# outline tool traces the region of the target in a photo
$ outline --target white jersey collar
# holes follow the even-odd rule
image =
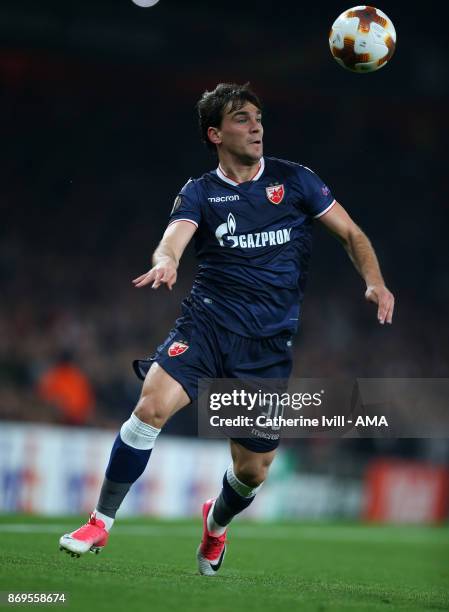
[[[222,180],[227,183],[233,186],[237,186],[241,184],[241,183],[235,181],[227,176],[219,164],[216,170],[217,176]],[[256,173],[249,181],[257,181],[261,176],[264,170],[265,166],[265,162],[263,157],[261,157],[258,169]]]

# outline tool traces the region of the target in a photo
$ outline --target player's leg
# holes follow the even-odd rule
[[[60,548],[77,556],[90,550],[98,553],[106,543],[109,531],[113,525],[116,513],[131,486],[144,472],[157,437],[166,421],[179,410],[190,403],[190,399],[182,386],[157,363],[153,363],[145,378],[140,398],[131,416],[122,426],[113,446],[97,506],[88,523],[70,534],[66,534],[60,538]]]
[[[223,479],[223,487],[218,497],[214,500],[208,500],[203,506],[203,538],[197,553],[198,564],[200,573],[204,575],[214,576],[220,567],[226,551],[226,532],[227,526],[235,516],[248,507],[252,502],[267,476],[269,468],[275,456],[275,449],[267,452],[256,452],[231,439],[231,448],[232,462],[225,473]]]
[[[167,420],[179,410],[190,403],[190,399],[181,385],[155,362],[150,369],[144,381],[140,398],[133,413],[123,425],[114,443],[97,507],[98,512],[113,519],[119,507],[130,487],[142,474],[147,464],[157,437]]]
[[[279,443],[279,435],[272,438],[237,438],[231,441],[232,463],[224,474],[222,491],[216,500],[210,500],[203,505],[203,538],[197,553],[199,572],[205,575],[215,575],[220,566],[225,554],[226,528],[233,518],[251,504],[265,479]],[[229,337],[230,347],[226,352],[225,377],[240,379],[256,378],[267,381],[273,379],[280,382],[289,378],[291,370],[291,337],[285,333],[273,338],[253,339],[247,338],[231,333]]]
[[[254,452],[231,439],[231,448],[232,462],[225,473],[223,481],[223,489],[214,504],[209,523],[212,531],[223,532],[223,528],[229,524],[235,515],[239,513],[250,505],[267,476],[269,468],[275,456],[276,450],[268,452]]]

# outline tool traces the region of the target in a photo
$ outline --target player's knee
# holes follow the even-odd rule
[[[134,412],[139,419],[148,424],[160,429],[162,428],[168,419],[169,415],[169,408],[165,403],[163,399],[157,391],[151,389],[147,389],[142,394],[135,408]]]

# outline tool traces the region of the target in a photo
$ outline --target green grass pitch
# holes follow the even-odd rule
[[[449,610],[449,528],[372,526],[347,524],[311,523],[278,523],[264,525],[237,519],[230,530],[228,553],[219,576],[210,578],[197,575],[195,553],[202,530],[199,521],[118,520],[108,545],[100,555],[86,554],[77,560],[58,550],[59,534],[75,529],[82,522],[75,518],[44,518],[2,515],[0,519],[0,591],[43,592],[67,592],[68,604],[47,606],[75,611],[175,612],[234,612],[258,610],[265,612],[290,610],[322,612],[351,611],[424,611]]]

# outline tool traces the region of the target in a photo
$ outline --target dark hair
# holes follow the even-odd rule
[[[258,109],[262,109],[261,103],[258,97],[250,88],[250,83],[248,82],[243,85],[239,85],[234,83],[219,83],[213,91],[205,91],[196,105],[198,112],[201,137],[203,141],[209,149],[216,151],[216,146],[208,138],[207,131],[210,126],[220,128],[224,111],[231,102],[230,112],[240,109],[245,103],[249,102],[255,105]]]

